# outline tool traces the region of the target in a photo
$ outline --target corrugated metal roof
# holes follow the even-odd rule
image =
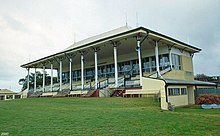
[[[206,86],[204,85],[211,86],[216,86],[216,84],[214,83],[201,81],[195,80],[177,80],[169,79],[165,79],[166,84],[178,85],[182,84],[180,85],[197,85]]]
[[[159,36],[160,38],[164,38],[179,44],[185,47],[183,49],[188,48],[194,52],[199,52],[201,49],[194,47],[190,45],[186,44],[182,42],[167,36],[156,32],[143,27],[139,27],[134,29],[131,29],[131,27],[125,26],[122,27],[118,28],[111,31],[106,32],[86,39],[78,42],[70,46],[62,51],[59,52],[48,56],[31,62],[22,65],[20,66],[24,68],[31,67],[28,65],[31,65],[35,63],[41,63],[39,62],[44,61],[51,58],[55,56],[61,55],[66,52],[74,50],[87,46],[91,44],[94,44],[98,42],[103,41],[107,39],[110,39],[118,36],[122,36],[129,33],[136,32],[141,30],[146,31],[151,34]]]
[[[91,43],[98,40],[104,39],[104,38],[119,34],[130,30],[132,28],[128,26],[124,26],[116,29],[114,29],[112,30],[98,35],[94,36],[91,37],[75,43],[76,44],[74,44],[63,50],[64,51],[66,51],[74,48],[79,47],[83,45]]]

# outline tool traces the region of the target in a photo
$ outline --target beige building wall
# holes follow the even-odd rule
[[[195,104],[195,86],[189,86],[187,87],[188,99],[188,104]]]
[[[152,92],[157,92],[161,90],[162,88],[163,90],[165,86],[165,82],[162,80],[150,78],[142,78],[142,84],[143,82],[142,90],[148,90]]]
[[[22,98],[27,98],[28,89],[25,89],[25,90],[19,93],[19,96],[20,94]]]
[[[168,103],[166,101],[165,85],[165,82],[163,80],[150,78],[142,78],[143,85],[142,87],[142,91],[147,92],[150,94],[154,93],[158,93],[160,94],[161,102],[161,109],[166,110],[168,110]]]
[[[163,75],[163,78],[168,79],[186,80],[194,80],[194,76],[193,67],[192,57],[188,57],[183,55],[181,57],[181,70],[178,70],[174,69],[167,73]]]
[[[162,74],[163,78],[168,79],[172,79],[185,80],[185,75],[184,71],[180,70],[172,69],[174,70],[172,70],[169,72],[163,75]]]
[[[170,96],[169,95],[168,100],[172,105],[177,106],[181,106],[188,105],[188,96],[186,95],[181,95],[177,96]]]
[[[169,93],[168,96],[168,103],[169,101],[172,105],[177,106],[184,106],[189,104],[188,99],[188,95],[189,95],[188,90],[186,95],[182,95],[180,90],[180,95],[174,96],[169,96]],[[181,88],[186,88],[187,90],[187,86],[170,86],[167,88],[167,92],[169,88],[180,88],[181,91]]]
[[[200,88],[216,88],[216,86],[197,86],[198,90]]]
[[[182,63],[182,67],[183,71],[193,72],[193,65],[192,58],[191,57],[181,56]]]

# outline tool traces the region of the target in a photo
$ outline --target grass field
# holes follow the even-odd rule
[[[176,108],[174,112],[160,110],[159,103],[152,99],[140,98],[65,98],[43,98],[39,99],[26,99],[6,101],[0,101],[0,134],[19,135],[220,135],[220,109],[204,110],[196,106],[188,108]]]

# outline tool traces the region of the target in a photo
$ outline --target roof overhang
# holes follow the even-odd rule
[[[144,38],[147,35],[151,38],[158,40],[163,40],[163,42],[167,42],[167,44],[169,44],[180,49],[190,51],[188,52],[195,53],[201,51],[201,49],[197,48],[172,38],[156,32],[143,27],[139,27],[134,29],[133,29],[120,33],[114,35],[108,36],[104,38],[96,40],[92,42],[79,46],[56,53],[45,57],[28,63],[21,65],[22,68],[33,68],[37,67],[38,64],[43,63],[47,61],[53,60],[55,59],[56,61],[58,57],[64,56],[67,54],[72,54],[75,52],[81,51],[87,48],[95,47],[103,44],[110,43],[112,42],[110,41],[120,41],[121,39],[133,37],[138,35]]]

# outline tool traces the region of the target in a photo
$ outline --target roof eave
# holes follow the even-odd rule
[[[139,32],[151,34],[161,37],[165,39],[167,39],[176,43],[187,47],[192,49],[193,53],[199,52],[202,50],[198,48],[193,46],[177,40],[173,38],[167,36],[154,31],[153,31],[141,26],[141,27],[136,28],[131,30],[114,35],[101,39],[98,40],[81,46],[74,48],[70,48],[72,49],[62,51],[45,57],[28,63],[21,65],[22,68],[27,68],[32,66],[33,68],[34,63],[40,63],[42,60],[42,62],[53,58],[59,56],[57,55],[61,55],[67,52],[70,52],[74,50],[79,50],[80,48],[84,48],[90,45],[95,45],[97,43],[101,43],[99,42],[110,40],[114,40],[120,38],[120,36],[125,35],[131,33],[141,33]]]
[[[136,31],[138,31],[135,33],[141,33],[139,32],[146,33],[146,31],[142,28],[144,27],[139,27],[135,29],[134,29],[124,32],[111,36],[95,41],[84,45],[79,47],[69,49],[69,50],[62,51],[51,55],[45,57],[31,62],[21,65],[22,68],[26,68],[30,67],[27,65],[33,65],[33,64],[44,60],[45,62],[45,59],[51,59],[56,56],[61,55],[67,52],[71,52],[71,51],[86,47],[87,46],[92,45],[98,43],[102,41],[110,40],[114,40],[118,38],[120,38],[120,36],[127,34],[132,33]]]

